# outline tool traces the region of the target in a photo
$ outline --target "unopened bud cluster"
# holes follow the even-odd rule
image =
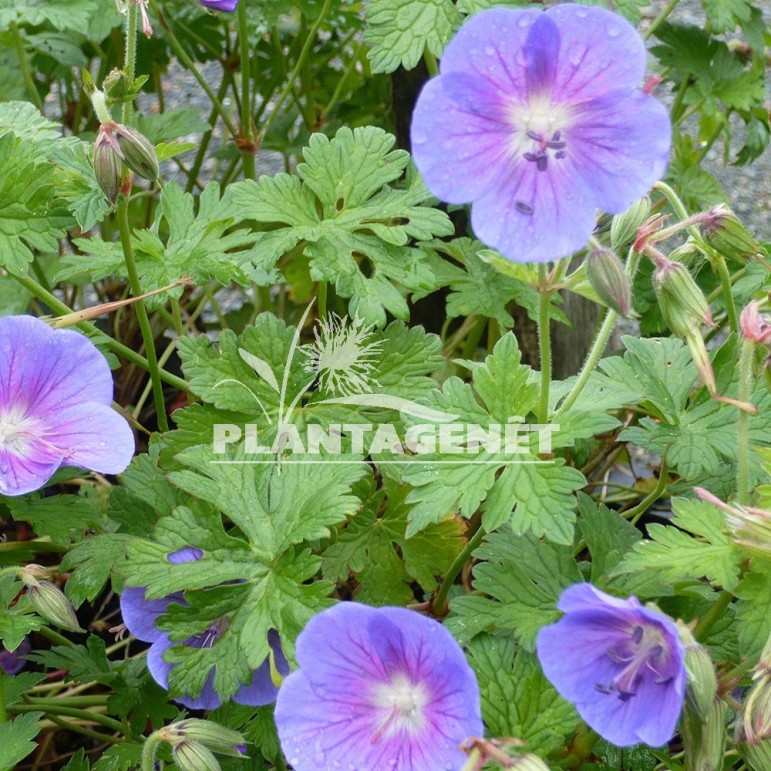
[[[108,199],[114,203],[122,187],[122,163],[139,176],[152,181],[157,180],[159,175],[159,164],[153,145],[139,132],[129,127],[111,121],[101,125],[94,147],[94,165],[97,181]]]
[[[214,753],[238,758],[245,753],[244,739],[238,732],[207,720],[188,718],[160,729],[151,739],[160,740],[171,745],[174,761],[182,771],[220,771],[220,765]]]

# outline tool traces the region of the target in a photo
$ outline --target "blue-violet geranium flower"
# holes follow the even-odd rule
[[[546,677],[563,697],[574,704],[578,712],[591,728],[610,743],[620,747],[643,743],[658,747],[672,738],[683,704],[686,677],[684,648],[674,622],[660,611],[641,606],[637,598],[619,599],[606,594],[587,583],[572,585],[561,596],[557,607],[566,613],[559,621],[540,630],[537,640],[537,654]]]
[[[477,236],[511,260],[544,262],[566,256],[585,246],[594,227],[597,208],[610,213],[623,212],[664,174],[671,140],[670,121],[663,105],[639,89],[646,68],[646,50],[642,38],[626,20],[604,9],[562,3],[546,10],[493,8],[473,16],[460,29],[443,54],[439,76],[428,82],[419,96],[412,121],[411,140],[414,159],[430,191],[441,200],[455,204],[471,203],[471,224]]]
[[[282,748],[295,771],[313,771],[395,769],[402,771],[441,771],[461,769],[467,757],[458,747],[465,738],[483,735],[477,680],[457,642],[439,622],[403,608],[377,608],[345,601],[316,615],[298,636],[296,652],[299,668],[284,681],[278,695],[275,716]]]
[[[131,461],[135,446],[132,432],[126,420],[112,409],[113,381],[107,361],[90,340],[73,330],[56,330],[33,316],[11,316],[0,319],[0,494],[11,496],[23,495],[43,487],[61,466],[76,466],[107,474],[123,472]]]
[[[173,642],[167,633],[158,628],[157,622],[172,603],[185,604],[183,592],[177,592],[159,599],[147,600],[143,587],[125,587],[120,597],[120,607],[124,623],[131,634],[138,639],[151,644],[147,654],[147,666],[154,680],[162,687],[168,690],[170,671],[177,665],[168,663],[164,659],[165,652],[174,645],[183,645],[194,648],[211,648],[227,629],[227,618],[223,617],[213,624],[205,631],[180,643]],[[251,682],[243,684],[231,699],[237,703],[250,706],[261,706],[275,701],[278,690],[271,677],[270,664],[267,659],[252,675]],[[190,709],[212,710],[223,704],[213,685],[215,671],[213,667],[201,692],[196,698],[186,693],[174,699]],[[282,650],[278,633],[271,629],[267,638],[273,653],[276,669],[283,675],[289,674],[289,665]],[[167,555],[168,561],[174,564],[198,561],[204,553],[196,547],[188,546]]]
[[[198,0],[200,4],[209,9],[214,10],[228,12],[233,12],[238,4],[238,0]]]

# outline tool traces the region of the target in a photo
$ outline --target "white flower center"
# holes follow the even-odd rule
[[[426,723],[425,708],[429,700],[429,695],[424,685],[412,682],[405,674],[397,674],[389,683],[377,685],[373,695],[373,705],[381,710],[378,728],[372,740],[374,744],[382,737],[389,737],[399,733],[406,732],[415,735]]]
[[[16,455],[24,455],[28,449],[30,441],[33,437],[38,422],[31,418],[26,417],[24,409],[16,404],[6,411],[0,411],[0,447]]]

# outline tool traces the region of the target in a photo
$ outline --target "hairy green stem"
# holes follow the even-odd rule
[[[669,16],[679,3],[679,0],[671,0],[653,21],[643,35],[644,39],[648,39]]]
[[[193,75],[210,100],[212,104],[217,110],[224,124],[233,138],[237,139],[239,135],[238,130],[228,115],[223,105],[200,72],[190,56],[186,52],[173,32],[160,9],[156,0],[149,0],[150,5],[164,30],[175,54],[179,60]]]
[[[117,744],[125,742],[123,738],[110,735],[91,730],[74,722],[64,720],[50,714],[46,717],[50,722],[68,731],[76,733],[103,743]]]
[[[486,534],[485,530],[480,526],[478,530],[468,542],[452,563],[446,573],[434,599],[433,604],[433,611],[436,616],[445,616],[447,612],[447,596],[458,575],[474,551],[479,545]]]
[[[716,268],[720,278],[725,306],[729,324],[732,332],[738,332],[739,327],[738,316],[732,290],[731,276],[723,256],[715,252],[712,261]]]
[[[121,243],[131,289],[135,299],[135,309],[146,351],[153,391],[159,429],[163,432],[169,431],[162,385],[152,329],[145,305],[143,300],[137,299],[143,294],[135,259],[133,253],[128,215],[128,202],[122,197],[118,203],[117,209]]]
[[[328,285],[326,281],[320,281],[318,285],[317,297],[318,305],[318,313],[321,320],[326,320],[327,316]]]
[[[270,126],[282,107],[284,102],[291,92],[297,78],[300,73],[311,50],[319,28],[330,8],[331,0],[325,0],[318,17],[311,26],[303,46],[293,69],[282,90],[276,100],[273,108],[263,123],[259,133],[260,141],[266,136]]]
[[[74,643],[63,635],[48,627],[44,626],[38,629],[37,633],[49,640],[49,641],[62,646],[73,648],[77,647]]]
[[[538,333],[540,360],[540,395],[537,415],[539,423],[546,424],[548,417],[550,388],[552,369],[551,352],[550,315],[552,289],[547,286],[547,269],[545,264],[541,263],[538,267],[539,283],[539,295]]]
[[[737,435],[737,480],[736,484],[737,502],[744,506],[749,505],[751,494],[749,476],[750,444],[749,429],[750,414],[744,410],[739,410],[737,418],[738,422]],[[746,403],[750,401],[753,382],[753,367],[755,344],[751,339],[743,339],[740,360],[739,391],[739,400]]]
[[[250,55],[248,37],[248,23],[246,3],[242,2],[237,5],[237,20],[240,55],[241,83],[241,134],[239,148],[241,154],[244,177],[250,179],[255,179],[255,158],[256,146],[251,103]]]
[[[590,378],[601,358],[613,332],[619,315],[613,309],[608,309],[581,371],[567,396],[554,416],[555,421],[574,405]],[[627,260],[626,270],[627,276],[631,284],[642,256],[630,248]]]
[[[145,739],[141,759],[141,771],[154,771],[155,765],[155,758],[159,744],[161,743],[161,740],[157,733],[154,733]]]
[[[11,21],[10,27],[24,83],[27,90],[32,101],[41,113],[43,110],[43,102],[35,82],[29,63],[24,45],[24,41],[20,31],[16,23]]]
[[[124,71],[130,85],[132,85],[135,78],[135,73],[137,42],[137,36],[139,9],[138,3],[133,1],[129,2],[126,25],[125,46]],[[122,117],[122,122],[126,125],[130,124],[132,112],[132,101],[127,99],[123,104]]]

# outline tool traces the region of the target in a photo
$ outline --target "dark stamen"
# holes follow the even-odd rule
[[[550,140],[552,141],[546,141],[545,144],[547,148],[558,150],[564,149],[566,146],[566,141],[556,141]]]
[[[561,132],[556,130],[552,136],[552,141],[559,141],[561,137]]]
[[[524,158],[529,161],[534,162],[536,162],[541,155],[542,154],[538,153],[527,152],[525,153],[524,154]]]
[[[564,158],[567,154],[562,150],[560,150],[555,153],[555,157],[556,159],[560,159]]]
[[[543,154],[536,159],[537,170],[542,172],[547,170],[548,160],[547,155]]]
[[[532,206],[522,201],[515,201],[515,207],[519,212],[527,215],[531,215],[534,211]]]
[[[613,693],[614,689],[612,686],[606,686],[599,683],[595,685],[595,689],[599,692],[605,694],[609,694]]]
[[[531,139],[538,142],[542,142],[543,140],[542,135],[536,132],[531,130],[527,130],[526,135]]]
[[[635,644],[639,644],[642,640],[644,631],[641,626],[636,626],[633,631],[632,635],[632,639]]]
[[[633,692],[620,691],[618,693],[618,698],[623,702],[627,701],[635,695],[637,695]]]

